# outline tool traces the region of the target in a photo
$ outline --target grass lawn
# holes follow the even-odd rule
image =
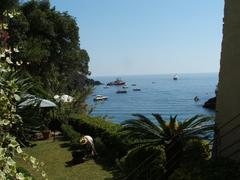
[[[56,140],[54,143],[52,139],[47,141],[40,141],[36,142],[37,146],[30,148],[25,148],[25,152],[35,157],[40,161],[45,162],[45,168],[49,180],[110,180],[113,176],[111,171],[105,170],[100,164],[96,164],[94,160],[89,160],[81,164],[76,165],[71,167],[65,167],[65,162],[72,160],[71,151],[70,152],[67,147],[62,147],[68,142]],[[42,178],[38,173],[31,170],[29,171],[35,176],[37,180]],[[24,167],[28,167],[22,160],[18,162]],[[30,169],[32,168],[27,168]]]

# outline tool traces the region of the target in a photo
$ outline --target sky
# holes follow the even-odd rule
[[[90,69],[92,76],[96,76],[152,74],[193,73],[219,72],[223,20],[224,0],[67,0],[50,0],[51,4],[61,11],[68,11],[69,14],[75,17],[80,28],[80,46],[88,51],[90,58]]]

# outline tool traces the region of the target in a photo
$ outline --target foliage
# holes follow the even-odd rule
[[[128,120],[123,123],[123,130],[125,138],[132,140],[134,142],[133,146],[138,147],[140,144],[140,148],[145,147],[145,148],[156,147],[160,145],[164,145],[166,156],[166,166],[165,164],[166,172],[166,176],[169,176],[175,168],[179,166],[179,164],[182,160],[187,151],[191,151],[191,147],[198,147],[203,148],[200,146],[193,146],[189,144],[189,140],[209,139],[213,130],[213,125],[214,124],[210,123],[211,118],[198,115],[186,120],[181,122],[177,121],[176,117],[170,117],[170,121],[168,122],[162,119],[162,117],[158,114],[153,114],[157,122],[153,123],[151,120],[144,116],[139,114],[134,115],[137,119]]]
[[[105,145],[102,141],[100,137],[96,137],[94,140],[94,144],[97,152],[99,154],[97,155],[104,156],[105,155],[107,151],[107,147]]]
[[[18,6],[18,0],[0,0],[0,4],[1,4],[0,8],[0,12],[1,16],[6,10],[12,10]]]
[[[43,164],[37,161],[34,157],[30,156],[23,152],[15,136],[14,138],[13,132],[17,131],[22,125],[22,121],[20,116],[16,112],[16,105],[19,100],[21,95],[27,87],[24,81],[20,78],[14,77],[15,72],[13,68],[11,68],[10,64],[14,64],[11,59],[12,49],[8,45],[7,40],[10,38],[7,32],[8,26],[7,19],[19,14],[14,10],[9,10],[2,12],[5,16],[0,23],[1,30],[0,37],[1,42],[0,51],[0,94],[0,179],[32,179],[28,175],[17,171],[17,165],[13,157],[19,156],[31,163],[32,167],[39,170]],[[42,176],[46,177],[45,171],[42,171]],[[14,47],[12,51],[17,51]],[[15,63],[19,63],[17,60]]]
[[[129,147],[128,143],[122,140],[121,137],[121,133],[119,133],[119,131],[122,127],[121,125],[113,123],[99,117],[91,117],[86,115],[78,116],[80,115],[75,115],[74,117],[69,120],[70,125],[77,131],[83,135],[89,135],[95,138],[97,137],[101,139],[101,141],[104,145],[105,146],[107,151],[105,152],[101,152],[107,157],[106,159],[110,161],[112,163],[114,162],[116,158],[120,158],[126,154]]]
[[[22,124],[21,118],[16,112],[16,103],[20,98],[20,93],[21,93],[20,89],[24,89],[18,87],[18,79],[7,79],[5,75],[7,73],[11,73],[10,68],[7,72],[3,71],[1,74],[0,83],[0,141],[0,154],[1,152],[0,161],[1,169],[0,173],[0,177],[3,179],[13,177],[19,179],[28,178],[22,173],[17,171],[16,167],[16,163],[13,159],[14,156],[21,155],[25,160],[29,160],[33,165],[34,168],[39,168],[40,164],[36,159],[24,153],[21,148],[19,144],[14,136],[12,136],[12,132],[14,132],[20,128]],[[45,172],[42,172],[44,176],[45,176]],[[6,63],[5,66],[6,68]]]
[[[62,124],[61,126],[61,130],[62,130],[64,136],[70,139],[71,143],[72,146],[74,147],[78,147],[80,144],[80,140],[82,136],[72,128],[72,126],[66,124]]]
[[[163,147],[159,146],[153,147],[149,147],[139,146],[130,150],[127,155],[120,159],[119,165],[121,168],[122,175],[121,173],[120,179],[131,180],[139,180],[137,179],[148,180],[152,179],[156,180],[165,178],[164,177],[165,169],[164,165],[165,163],[165,153]]]
[[[32,0],[23,4],[19,7],[22,12],[20,16],[11,19],[9,25],[9,32],[10,38],[7,42],[12,46],[18,47],[21,51],[18,53],[12,53],[12,58],[13,62],[20,59],[22,60],[22,66],[13,66],[16,68],[22,70],[42,86],[42,88],[53,94],[58,94],[63,92],[67,93],[77,87],[84,91],[85,80],[73,84],[72,79],[79,74],[84,77],[89,74],[88,67],[89,57],[87,51],[79,47],[79,36],[78,32],[79,30],[75,18],[71,17],[66,11],[62,13],[50,7],[49,1],[36,1]]]
[[[211,180],[215,179],[220,180],[227,180],[225,179],[238,180],[240,177],[240,164],[232,160],[224,158],[217,158],[219,159],[214,159],[203,161],[187,162],[183,163],[180,167],[175,170],[173,174],[169,177],[169,180]]]
[[[17,167],[17,172],[20,172],[26,176],[33,178],[31,179],[33,180],[36,178],[32,177],[31,173],[26,169],[22,167]]]

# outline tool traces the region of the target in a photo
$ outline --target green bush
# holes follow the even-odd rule
[[[102,118],[97,117],[83,116],[74,116],[76,117],[72,117],[69,121],[69,123],[74,129],[74,130],[84,135],[88,135],[92,136],[95,140],[98,136],[101,140],[102,145],[104,145],[104,149],[106,149],[106,152],[103,152],[103,150],[97,150],[108,155],[108,159],[112,162],[114,162],[116,158],[120,158],[124,156],[127,152],[128,148],[128,144],[122,140],[121,135],[119,132],[120,128],[121,130],[121,125],[110,122]]]
[[[64,136],[70,140],[71,142],[72,147],[80,147],[80,143],[79,141],[81,137],[81,134],[80,134],[73,129],[71,125],[63,124],[61,125],[61,129],[62,131]]]
[[[120,171],[121,177],[118,179],[135,180],[140,180],[138,179],[145,180],[152,179],[156,180],[164,178],[165,169],[164,165],[166,160],[164,149],[162,146],[152,147],[144,147],[139,146],[129,151],[127,155],[122,158],[119,162],[119,167],[120,165],[121,173]]]
[[[33,178],[32,176],[28,170],[22,167],[17,167],[17,172],[20,173],[24,174],[24,175],[32,178],[32,180],[35,180],[34,176]]]
[[[174,171],[174,173],[170,176],[169,180],[227,180],[225,179],[234,180],[239,180],[240,178],[240,164],[232,160],[224,158],[218,158],[220,159],[215,159],[207,160],[199,162],[184,164],[180,167]]]
[[[105,145],[102,141],[101,138],[97,137],[94,139],[95,148],[97,152],[98,155],[106,155],[107,153],[107,149]]]
[[[210,157],[211,151],[209,146],[209,142],[204,140],[198,139],[191,139],[186,142],[183,152],[183,158],[182,156],[181,160],[183,163],[198,162],[209,159]]]

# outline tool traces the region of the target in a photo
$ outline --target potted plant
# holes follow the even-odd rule
[[[51,132],[49,128],[45,125],[44,125],[42,129],[42,134],[44,139],[49,139],[51,136]]]

